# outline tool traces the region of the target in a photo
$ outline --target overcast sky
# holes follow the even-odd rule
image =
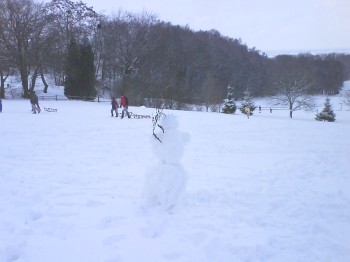
[[[255,48],[264,52],[293,50],[309,52],[324,50],[338,51],[340,49],[350,50],[350,0],[82,0],[89,6],[93,6],[94,10],[109,15],[121,9],[137,13],[145,11],[155,14],[160,20],[170,22],[175,25],[187,25],[194,30],[205,30],[216,29],[223,35],[242,40],[249,48]]]

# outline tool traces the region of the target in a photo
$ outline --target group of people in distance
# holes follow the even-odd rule
[[[131,117],[129,112],[128,111],[128,98],[126,96],[122,95],[120,99],[120,108],[123,107],[122,113],[121,115],[121,119],[123,119],[125,112],[129,119]],[[115,117],[118,117],[118,111],[119,105],[115,97],[113,97],[111,103],[112,107],[111,112],[111,117],[113,117],[115,112]]]
[[[36,91],[32,91],[30,94],[30,100],[32,112],[33,114],[40,113],[41,111],[41,109],[39,105],[38,97],[35,92]],[[128,111],[128,99],[126,96],[122,95],[120,99],[120,108],[123,107],[121,116],[121,120],[124,116],[125,113],[128,117],[129,118],[131,118],[130,114]],[[115,113],[115,117],[118,117],[118,111],[119,105],[115,97],[113,97],[112,99],[111,106],[112,104],[111,114],[112,118],[114,115],[114,111]],[[2,111],[2,101],[0,97],[0,114]]]

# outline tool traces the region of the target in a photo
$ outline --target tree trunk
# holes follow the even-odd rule
[[[48,85],[44,76],[42,68],[40,73],[42,81],[45,87],[44,88],[43,92],[46,93],[47,93],[48,87]]]
[[[30,87],[30,93],[34,90],[35,86],[38,73],[38,68],[36,68],[33,74]]]
[[[28,77],[28,69],[27,64],[24,57],[22,53],[21,52],[18,56],[18,65],[20,73],[20,75],[23,91],[23,97],[25,98],[29,98]],[[19,46],[19,50],[22,50],[22,48],[20,44]]]
[[[23,95],[25,98],[29,98],[29,94],[28,81],[28,73],[26,67],[22,66],[20,68],[20,74],[23,90]]]
[[[289,113],[291,119],[293,116],[293,105],[291,101],[289,103]]]
[[[0,71],[0,78],[1,76],[0,81],[1,81],[0,88],[0,98],[5,98],[5,82],[8,76],[8,74],[5,78],[3,73],[4,72]]]
[[[3,98],[4,100],[5,96],[5,79],[1,78],[0,94],[0,98]]]

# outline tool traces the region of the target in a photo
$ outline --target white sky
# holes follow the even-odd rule
[[[121,9],[137,13],[144,10],[156,14],[161,21],[168,21],[175,25],[186,25],[195,30],[205,30],[216,29],[223,35],[242,40],[250,48],[255,48],[264,52],[275,51],[287,51],[292,50],[305,51],[334,50],[345,49],[350,50],[350,0],[228,0],[103,0],[82,0],[89,6],[93,6],[94,10],[109,15]]]

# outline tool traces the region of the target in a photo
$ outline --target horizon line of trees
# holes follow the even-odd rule
[[[278,94],[281,89],[288,88],[295,83],[303,83],[307,94],[322,94],[333,95],[338,93],[344,81],[350,78],[350,54],[313,55],[309,54],[291,55],[282,55],[271,58],[254,48],[249,48],[239,39],[235,39],[221,35],[217,30],[201,31],[194,31],[188,27],[177,26],[158,20],[155,15],[145,12],[138,14],[122,11],[109,17],[99,14],[82,2],[73,2],[69,0],[53,0],[48,3],[38,3],[31,0],[0,0],[0,78],[1,82],[0,97],[4,97],[6,80],[9,75],[19,74],[23,88],[23,96],[28,98],[31,91],[35,89],[36,79],[41,78],[47,92],[48,86],[46,79],[48,75],[55,80],[56,85],[64,85],[71,96],[93,95],[106,93],[111,96],[127,94],[132,105],[156,105],[161,99],[167,108],[180,108],[187,103],[201,104],[207,107],[221,103],[227,97],[227,87],[232,86],[235,91],[235,99],[242,98],[247,90],[254,96],[269,96]],[[71,49],[75,42],[78,50],[85,50],[86,59]],[[81,61],[89,61],[83,66],[74,68],[74,62],[81,65]]]

